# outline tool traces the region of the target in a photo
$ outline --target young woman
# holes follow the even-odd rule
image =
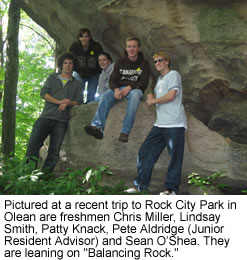
[[[109,53],[103,53],[101,54],[100,54],[98,59],[99,65],[102,70],[102,71],[99,77],[98,84],[98,88],[96,96],[95,101],[99,101],[100,96],[106,91],[109,89],[109,82],[110,76],[112,72],[114,67],[114,63],[112,63],[112,59]]]
[[[103,52],[103,49],[99,43],[93,40],[90,31],[86,28],[81,28],[78,33],[78,40],[71,45],[70,50],[77,57],[78,61],[78,66],[73,70],[79,75],[83,85],[83,91],[85,90],[85,86],[87,86],[87,90],[86,101],[84,98],[84,103],[86,103],[94,100],[96,91],[97,89],[99,76],[101,72],[101,69],[98,63],[98,58],[99,54]],[[77,77],[78,79],[78,75],[74,75]]]

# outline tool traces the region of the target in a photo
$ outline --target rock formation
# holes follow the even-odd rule
[[[116,58],[122,55],[124,50],[126,36],[135,35],[142,41],[142,50],[146,58],[152,63],[152,55],[155,50],[164,49],[172,56],[172,67],[180,72],[183,79],[184,101],[189,121],[189,128],[187,132],[187,141],[186,162],[192,166],[199,166],[203,169],[211,171],[225,170],[230,177],[241,179],[247,179],[247,166],[246,162],[247,148],[247,76],[246,72],[247,62],[247,30],[247,2],[242,0],[156,0],[76,0],[70,1],[50,0],[17,0],[21,7],[56,40],[60,52],[68,50],[71,43],[75,40],[78,29],[82,27],[88,27],[97,41]],[[73,108],[73,116],[65,145],[71,160],[77,162],[91,160],[85,156],[75,157],[80,152],[72,150],[78,139],[82,146],[81,154],[88,154],[95,155],[95,150],[99,151],[94,159],[96,164],[103,163],[109,158],[109,162],[115,167],[115,149],[121,149],[123,155],[126,154],[131,167],[134,156],[143,137],[139,138],[138,130],[144,128],[143,135],[147,131],[145,127],[149,128],[151,124],[144,127],[145,116],[152,117],[148,114],[140,115],[142,119],[136,123],[132,138],[137,138],[135,144],[129,143],[127,148],[124,144],[115,143],[119,129],[111,133],[107,140],[103,140],[99,145],[93,140],[91,144],[87,143],[85,135],[82,140],[83,125],[77,128],[77,123],[81,120],[84,125],[85,116],[89,115],[85,123],[89,123],[95,110],[95,106]],[[157,75],[152,67],[152,77],[155,81]],[[108,147],[114,146],[107,152],[104,147]],[[126,153],[126,149],[134,153]],[[114,119],[111,123],[114,128]],[[118,113],[122,108],[117,108]],[[75,123],[75,128],[71,127]],[[72,136],[76,140],[71,140]]]

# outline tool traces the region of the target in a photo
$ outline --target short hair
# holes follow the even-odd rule
[[[68,59],[73,61],[73,64],[74,68],[78,66],[77,65],[78,61],[76,56],[72,53],[70,52],[68,52],[63,54],[58,58],[57,63],[57,67],[60,69],[62,69],[63,65],[65,59]]]
[[[78,35],[78,39],[83,36],[84,33],[87,33],[90,38],[90,40],[93,40],[92,37],[90,30],[86,28],[83,28],[79,29],[79,31],[77,37]]]
[[[126,39],[126,43],[129,41],[137,41],[138,42],[138,46],[141,47],[141,42],[137,37],[133,37],[131,36]]]
[[[165,59],[165,60],[169,62],[168,66],[170,69],[171,64],[171,60],[170,57],[166,52],[162,51],[157,51],[159,52],[155,52],[153,56],[153,60],[154,59],[158,57],[161,57]]]
[[[104,53],[100,53],[98,57],[99,59],[99,56],[103,55],[104,56],[110,61],[112,62],[112,59],[109,53],[103,52]]]

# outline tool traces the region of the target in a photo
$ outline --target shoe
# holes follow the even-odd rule
[[[133,187],[131,188],[130,188],[126,190],[123,191],[130,194],[137,193],[140,191],[136,188],[138,187]]]
[[[87,134],[92,136],[96,138],[97,139],[103,139],[103,134],[100,129],[99,129],[95,126],[90,125],[86,125],[84,129]]]
[[[160,191],[160,195],[177,195],[176,192],[170,189],[166,189],[165,191],[161,192]]]
[[[145,194],[149,194],[149,190],[148,189],[144,190],[141,190],[137,187],[135,186],[126,190],[123,191],[130,194],[135,194],[140,193]]]
[[[126,142],[127,144],[128,140],[128,135],[123,133],[120,133],[119,139],[117,140],[124,142]]]

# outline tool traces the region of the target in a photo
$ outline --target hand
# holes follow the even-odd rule
[[[118,88],[114,90],[114,98],[118,100],[121,100],[123,96],[122,95],[120,90],[118,89],[120,88]]]
[[[122,97],[126,97],[128,94],[132,89],[130,86],[126,86],[128,87],[125,87],[122,89],[121,90]]]
[[[154,104],[155,104],[155,99],[153,95],[154,94],[148,94],[147,96],[146,103],[149,107],[150,106]]]
[[[69,104],[62,103],[64,104],[60,104],[58,108],[59,111],[64,111],[68,105]]]
[[[63,104],[70,105],[71,101],[71,100],[66,98],[66,99],[61,100],[60,103],[61,104]]]

